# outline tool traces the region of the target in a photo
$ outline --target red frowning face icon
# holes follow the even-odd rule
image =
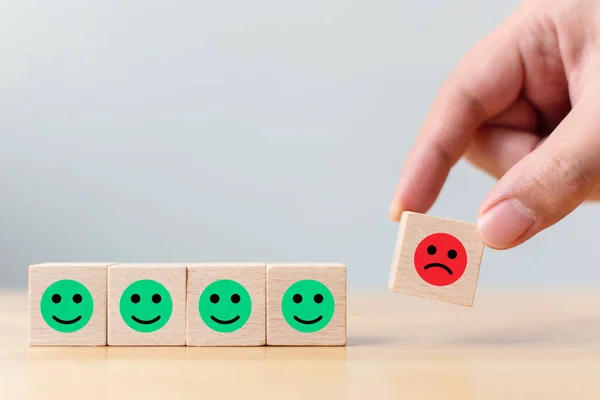
[[[417,272],[424,281],[435,286],[446,286],[455,282],[464,274],[467,264],[467,253],[462,243],[455,237],[449,234],[443,233],[435,233],[423,239],[418,245],[414,254],[414,264]]]

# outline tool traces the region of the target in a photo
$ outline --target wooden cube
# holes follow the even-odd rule
[[[390,275],[389,286],[392,291],[472,307],[476,290],[484,245],[480,238],[475,224],[462,222],[410,212],[404,212],[401,217],[397,242]]]
[[[346,346],[346,267],[342,264],[310,264],[267,264],[267,345],[278,346]]]
[[[265,280],[266,272],[266,263],[204,263],[188,265],[187,308],[187,346],[261,346],[266,344],[266,284]]]
[[[107,284],[107,268],[111,263],[43,263],[29,266],[29,342],[31,346],[106,346],[106,340],[107,312],[106,308]]]
[[[108,346],[185,346],[186,271],[185,264],[154,263],[156,264],[116,264],[108,268]]]

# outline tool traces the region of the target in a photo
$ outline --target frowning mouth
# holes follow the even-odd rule
[[[55,316],[52,316],[52,319],[61,324],[68,325],[73,324],[81,320],[82,318],[81,314],[80,316],[77,317],[71,320],[63,320]]]
[[[152,324],[160,320],[161,316],[159,315],[153,319],[149,320],[142,320],[134,316],[131,317],[131,319],[140,324],[147,325]]]
[[[317,323],[323,319],[323,316],[321,315],[318,317],[312,320],[305,320],[300,318],[295,315],[293,317],[297,322],[308,325]]]
[[[448,274],[452,275],[453,273],[451,269],[447,266],[443,264],[439,263],[431,263],[426,265],[425,265],[423,269],[425,270],[436,267],[444,269]]]
[[[234,323],[240,319],[240,317],[239,315],[229,320],[222,320],[211,315],[210,317],[213,321],[218,323],[221,324],[225,324],[225,325]]]

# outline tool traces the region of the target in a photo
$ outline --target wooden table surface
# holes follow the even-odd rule
[[[348,346],[344,348],[110,348],[28,348],[27,343],[26,293],[0,291],[0,399],[215,399],[222,398],[245,399],[408,399],[600,399],[600,290],[513,292],[492,292],[480,290],[473,309],[395,294],[383,289],[372,292],[349,292]]]

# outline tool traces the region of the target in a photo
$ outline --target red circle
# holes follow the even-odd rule
[[[454,283],[464,274],[467,264],[467,254],[464,245],[455,237],[446,233],[435,233],[424,238],[418,245],[414,254],[414,265],[419,276],[426,282],[435,286],[446,286]]]

